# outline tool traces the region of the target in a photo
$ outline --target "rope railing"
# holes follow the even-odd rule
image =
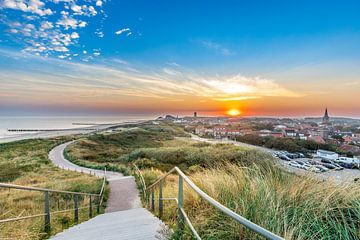
[[[51,215],[73,211],[74,211],[74,221],[78,223],[79,215],[79,210],[87,208],[89,209],[89,217],[91,218],[93,215],[93,207],[97,207],[97,213],[100,214],[100,208],[102,204],[103,200],[106,183],[106,167],[104,171],[102,186],[98,194],[82,192],[75,192],[71,191],[57,190],[45,188],[24,186],[4,183],[0,183],[0,188],[4,188],[21,190],[32,191],[36,191],[44,193],[44,213],[25,216],[13,218],[3,219],[0,220],[0,223],[6,223],[10,222],[23,220],[40,217],[44,217],[44,232],[50,232],[51,226]],[[50,198],[49,193],[62,194],[72,195],[74,202],[74,208],[55,211],[50,211]],[[89,204],[83,207],[78,207],[79,201],[78,196],[89,197]],[[95,198],[97,199],[96,204],[93,204]]]
[[[159,178],[152,184],[143,190],[147,195],[147,204],[150,209],[154,211],[155,209],[155,193],[154,188],[159,186],[158,208],[159,212],[159,217],[163,216],[163,200],[175,200],[177,204],[178,213],[177,220],[178,224],[178,228],[181,233],[184,229],[184,222],[188,225],[193,235],[197,240],[201,239],[199,235],[188,217],[184,209],[184,182],[198,195],[207,202],[214,207],[247,228],[267,239],[274,240],[283,240],[283,238],[277,235],[254,223],[238,214],[220,203],[211,197],[203,191],[184,174],[178,167],[175,167],[169,171]],[[177,198],[163,198],[163,185],[166,177],[173,173],[175,173],[179,176],[178,187],[178,194]],[[137,171],[141,174],[140,170]]]

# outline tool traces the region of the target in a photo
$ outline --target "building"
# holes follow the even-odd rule
[[[196,119],[197,116],[197,112],[194,112],[194,116]]]
[[[258,136],[263,137],[271,136],[271,132],[273,132],[267,129],[263,129],[258,132]]]
[[[325,140],[320,136],[311,136],[307,138],[307,140],[314,141],[317,143],[324,144],[325,142]]]
[[[287,137],[294,138],[297,136],[297,133],[295,129],[293,129],[287,128],[289,129],[284,129],[283,131],[285,136]]]
[[[329,117],[327,108],[326,107],[325,112],[322,120],[322,124],[325,125],[330,125],[331,121],[330,123],[330,117]]]
[[[339,154],[336,153],[331,151],[323,150],[319,149],[318,151],[317,149],[316,155],[321,158],[333,160],[335,160],[339,158]]]

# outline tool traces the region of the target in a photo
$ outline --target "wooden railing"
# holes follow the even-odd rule
[[[184,209],[184,182],[198,195],[207,202],[222,212],[247,228],[264,237],[267,239],[276,240],[283,240],[283,238],[261,227],[238,214],[221,204],[203,191],[192,182],[178,167],[174,167],[174,168],[165,174],[157,180],[151,186],[146,187],[145,182],[142,185],[142,189],[148,206],[153,212],[155,209],[155,188],[158,187],[158,209],[160,219],[163,215],[163,200],[174,200],[177,204],[177,211],[178,209],[177,220],[178,229],[181,233],[184,229],[184,222],[188,225],[193,235],[196,239],[200,240],[201,238],[192,224],[186,213]],[[167,176],[174,173],[179,176],[178,187],[178,196],[171,198],[163,198],[163,187]],[[141,173],[135,165],[135,168],[138,172],[142,179]]]
[[[102,205],[104,196],[104,192],[106,181],[106,169],[104,169],[104,175],[101,189],[99,193],[97,194],[81,192],[74,192],[70,191],[58,190],[44,188],[23,186],[19,185],[0,183],[0,188],[16,189],[21,190],[42,192],[44,195],[44,213],[26,216],[17,217],[15,218],[1,219],[0,223],[6,223],[10,222],[23,220],[40,217],[44,217],[44,231],[49,233],[51,229],[51,215],[73,211],[74,213],[74,221],[77,222],[79,221],[79,210],[87,208],[89,209],[89,217],[91,218],[93,215],[93,206],[96,206],[98,215],[100,212],[100,206]],[[55,211],[50,211],[50,198],[49,193],[64,194],[72,196],[74,203],[74,208]],[[79,207],[79,196],[87,196],[89,199],[89,204],[83,207]]]

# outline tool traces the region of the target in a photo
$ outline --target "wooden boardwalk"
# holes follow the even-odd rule
[[[160,231],[162,227],[162,222],[146,209],[140,208],[109,213],[105,213],[73,227],[68,229],[49,239],[58,240],[120,240],[124,239],[135,240],[158,239],[165,239],[160,237]]]

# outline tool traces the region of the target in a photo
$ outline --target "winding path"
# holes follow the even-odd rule
[[[106,171],[106,178],[109,182],[110,192],[105,214],[101,214],[82,223],[74,226],[50,238],[53,240],[67,240],[71,239],[82,240],[120,240],[124,239],[135,240],[142,240],[147,239],[152,240],[159,239],[165,239],[160,233],[163,228],[163,223],[150,212],[146,209],[141,207],[141,203],[135,181],[133,177],[124,177],[121,173]],[[51,150],[49,154],[50,160],[57,166],[64,169],[95,175],[99,177],[103,177],[105,173],[101,170],[96,170],[83,167],[76,165],[65,159],[63,152],[66,147],[74,141],[72,141],[60,145]]]
[[[110,192],[105,212],[112,212],[132,209],[137,208],[141,208],[141,202],[139,197],[139,193],[133,176],[124,176],[120,173],[111,171],[106,171],[106,178],[109,182]],[[49,153],[49,159],[57,166],[63,169],[90,174],[100,177],[104,176],[104,170],[97,170],[79,166],[65,159],[64,155],[64,151],[67,146],[75,141],[71,141],[63,144],[59,145],[52,149]]]

